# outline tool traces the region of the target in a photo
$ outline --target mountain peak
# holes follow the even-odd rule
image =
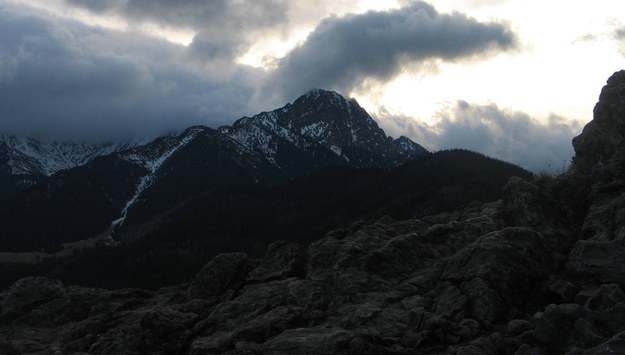
[[[337,92],[320,89],[312,89],[291,103],[271,112],[264,112],[252,117],[245,117],[235,122],[232,127],[221,127],[220,131],[231,136],[240,143],[252,150],[264,152],[268,160],[275,162],[283,147],[281,142],[286,141],[305,150],[321,148],[338,158],[344,163],[357,167],[391,167],[402,163],[410,159],[428,153],[424,148],[404,137],[396,142],[389,138],[368,113],[353,99],[346,99]]]
[[[295,100],[292,105],[296,106],[308,103],[309,104],[323,105],[327,105],[339,107],[345,107],[347,108],[350,104],[355,103],[357,104],[355,99],[347,99],[342,95],[335,91],[315,88],[310,90]]]
[[[314,98],[325,97],[334,97],[339,98],[345,100],[344,96],[343,96],[337,92],[332,90],[328,90],[317,88],[313,88],[307,92],[303,95],[301,97],[310,97]]]

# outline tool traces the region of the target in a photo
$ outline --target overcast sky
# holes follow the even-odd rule
[[[429,149],[468,148],[536,170],[561,171],[573,153],[570,141],[592,117],[592,110],[604,81],[615,71],[623,68],[625,56],[625,24],[619,19],[625,11],[625,2],[610,0],[582,1],[454,0],[422,1],[262,0],[0,0],[0,132],[48,139],[97,141],[151,137],[197,124],[218,127],[244,116],[280,107],[312,88],[331,89],[357,99],[391,136],[408,136]]]

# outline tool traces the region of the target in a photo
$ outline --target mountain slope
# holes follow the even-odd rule
[[[161,162],[156,169],[152,169],[149,184],[145,186],[128,210],[128,217],[123,227],[161,218],[161,215],[199,193],[228,185],[242,183],[257,184],[274,184],[287,180],[288,176],[275,166],[261,157],[255,152],[249,150],[218,131],[204,127],[193,127],[177,138],[183,143],[176,147],[176,150],[161,158]],[[123,158],[128,159],[128,155],[122,154]]]
[[[47,176],[39,170],[39,165],[37,160],[17,150],[13,149],[4,143],[0,143],[0,199],[14,194],[18,191],[32,186]]]
[[[25,138],[9,135],[0,135],[0,197],[9,196],[22,189],[28,187],[57,172],[83,165],[95,157],[132,148],[139,144],[134,142],[122,143],[94,144],[67,142],[50,142],[42,141],[31,138]]]
[[[179,203],[198,191],[238,180],[254,182],[260,179],[266,182],[280,176],[275,168],[216,131],[205,127],[192,127],[176,137],[164,137],[146,145],[122,152],[94,158],[85,165],[59,172],[0,204],[0,225],[4,232],[0,237],[1,250],[21,250],[36,249],[61,243],[90,238],[108,229],[124,223],[130,211],[140,210],[155,217],[164,210]],[[137,212],[131,217],[142,216]],[[37,218],[37,223],[28,223]]]
[[[82,167],[62,171],[0,203],[0,224],[2,231],[0,235],[0,250],[6,251],[19,250],[37,250],[41,248],[58,248],[61,243],[89,238],[106,230],[114,219],[118,218],[121,210],[134,193],[134,187],[145,172],[142,168],[127,162],[114,155],[95,158]]]
[[[426,150],[404,137],[394,141],[385,135],[372,118],[353,100],[347,100],[335,92],[314,90],[302,96],[292,103],[274,111],[240,119],[231,126],[224,126],[211,133],[212,139],[220,142],[212,145],[207,141],[201,142],[194,138],[184,150],[169,161],[166,169],[156,175],[156,180],[128,212],[129,219],[117,231],[118,236],[133,234],[147,234],[152,229],[157,228],[168,214],[181,208],[181,204],[199,194],[207,193],[226,183],[230,186],[253,182],[265,185],[273,185],[295,178],[304,177],[320,167],[335,165],[388,168],[395,167],[407,160],[428,154]]]
[[[25,165],[20,165],[20,162],[16,160],[9,165],[13,167],[15,174],[28,174],[37,173],[49,176],[59,171],[69,169],[78,166],[83,165],[95,157],[109,154],[118,151],[127,150],[139,144],[135,142],[117,143],[95,144],[68,142],[51,142],[41,141],[30,138],[21,138],[14,136],[4,135],[0,135],[0,144],[30,159],[31,164]]]
[[[347,100],[335,92],[316,89],[310,91],[293,102],[279,109],[239,120],[230,127],[221,127],[222,131],[253,150],[263,152],[266,158],[279,164],[280,155],[284,155],[287,149],[280,145],[281,141],[287,141],[302,150],[308,151],[318,159],[331,159],[333,155],[339,158],[345,164],[355,167],[379,167],[388,168],[397,166],[409,160],[428,154],[424,148],[404,136],[394,140],[388,136],[354,99]],[[330,150],[333,154],[328,154]]]
[[[117,233],[131,239],[159,227],[162,219],[193,197],[228,185],[245,184],[276,185],[295,178],[301,178],[324,166],[341,165],[359,168],[364,167],[393,168],[406,161],[428,154],[422,147],[404,137],[395,140],[386,136],[371,117],[353,100],[347,100],[334,92],[314,90],[280,109],[239,120],[232,125],[214,129],[199,126],[190,128],[176,136],[165,136],[147,144],[125,149],[120,145],[95,146],[48,143],[5,137],[0,149],[0,168],[7,173],[0,181],[8,189],[17,181],[25,186],[30,184],[34,186],[0,203],[0,209],[7,211],[0,221],[0,227],[10,232],[0,236],[4,248],[11,247],[21,249],[30,244],[36,247],[90,238],[113,227]],[[38,217],[49,209],[53,209],[55,218]],[[37,227],[28,226],[25,220],[40,220]],[[126,184],[104,184],[102,178]],[[98,215],[93,212],[99,208],[104,212]],[[78,166],[88,161],[96,163]],[[93,197],[91,202],[83,196]],[[80,181],[73,176],[82,176]]]
[[[475,200],[490,201],[500,197],[502,188],[512,175],[530,179],[532,174],[515,166],[468,151],[453,150],[434,153],[395,169],[358,169],[345,166],[329,166],[315,171],[308,177],[270,186],[241,181],[208,190],[178,204],[164,213],[135,216],[129,214],[127,227],[118,229],[116,236],[124,242],[113,248],[98,248],[55,263],[42,264],[43,272],[69,283],[102,287],[156,287],[189,280],[209,258],[220,252],[241,251],[257,256],[273,241],[280,239],[306,244],[333,229],[349,225],[353,222],[384,217],[401,218],[418,217],[465,206]],[[148,223],[139,217],[150,217]]]

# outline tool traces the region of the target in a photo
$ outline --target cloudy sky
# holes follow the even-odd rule
[[[312,88],[331,89],[357,99],[391,136],[406,135],[431,150],[459,147],[472,149],[535,170],[561,171],[573,154],[570,141],[592,117],[592,108],[605,81],[613,72],[625,67],[625,23],[620,20],[625,10],[625,2],[612,0],[578,1],[556,0],[437,0],[429,2],[402,0],[315,0],[0,0],[0,132],[48,139],[97,141],[151,137],[197,124],[217,127],[242,117],[282,106]]]

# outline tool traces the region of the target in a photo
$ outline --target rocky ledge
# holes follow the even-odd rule
[[[359,223],[334,231],[306,248],[280,240],[270,245],[263,260],[251,259],[244,253],[219,254],[202,269],[191,284],[150,291],[128,289],[112,291],[62,285],[59,281],[42,278],[24,278],[1,293],[0,353],[7,354],[37,353],[44,354],[180,354],[281,354],[294,353],[317,354],[442,354],[544,354],[561,353],[580,354],[625,353],[625,127],[625,70],[614,74],[602,91],[593,119],[573,142],[577,154],[570,171],[556,178],[543,176],[530,183],[513,178],[504,189],[504,199],[493,203],[473,203],[458,211],[420,219],[397,221],[389,218]]]

